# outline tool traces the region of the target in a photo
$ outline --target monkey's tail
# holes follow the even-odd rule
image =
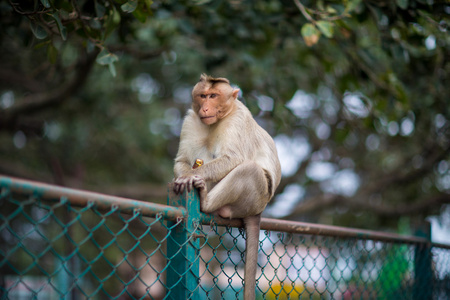
[[[258,252],[259,248],[259,235],[260,229],[261,213],[260,215],[245,217],[244,220],[247,237],[246,238],[245,268],[244,281],[244,300],[255,300],[256,277]]]

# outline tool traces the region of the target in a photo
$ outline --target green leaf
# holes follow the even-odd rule
[[[94,50],[96,46],[91,40],[88,40],[86,45],[86,49],[88,53],[92,53]]]
[[[319,33],[316,27],[311,23],[307,23],[302,26],[301,33],[304,37],[308,37],[310,36],[317,35]]]
[[[44,47],[45,46],[49,46],[47,45],[51,43],[51,41],[49,40],[45,40],[47,41],[44,41],[35,45],[34,48],[35,50],[36,48],[36,50]]]
[[[109,63],[111,64],[108,64],[110,72],[114,78],[115,76],[116,78],[116,74],[117,75],[115,67],[113,63]]]
[[[113,77],[116,77],[116,70],[114,64],[114,63],[118,61],[118,57],[115,55],[111,53],[106,49],[104,49],[99,53],[97,57],[96,62],[101,65],[108,65],[110,73],[111,73]]]
[[[92,19],[89,21],[89,25],[94,29],[99,30],[103,27],[102,26],[101,22],[97,19]]]
[[[56,12],[51,15],[55,20],[57,24],[57,26],[63,40],[65,41],[67,38],[67,30],[65,26],[63,26],[63,25],[58,14],[58,12]]]
[[[45,39],[48,35],[47,30],[46,32],[45,28],[40,25],[36,23],[31,22],[30,25],[31,30],[34,35],[37,39]]]
[[[137,7],[138,3],[138,1],[136,0],[130,0],[121,6],[122,11],[129,13],[131,13],[135,11]]]
[[[316,24],[320,31],[328,38],[329,38],[333,37],[334,31],[334,25],[332,22],[326,21],[318,21]]]
[[[45,8],[50,8],[51,6],[50,2],[48,1],[50,0],[40,0],[40,1]]]
[[[337,14],[337,10],[331,6],[328,5],[326,8],[326,12],[330,13],[331,14]]]
[[[146,6],[148,11],[151,12],[151,6],[153,3],[153,1],[151,0],[144,0],[145,6]]]
[[[113,8],[113,14],[112,12],[113,21],[115,24],[119,24],[121,21],[121,16],[118,10],[114,7]]]
[[[144,23],[146,21],[147,17],[147,13],[143,12],[143,10],[142,9],[138,9],[133,12],[133,16],[142,23]]]
[[[347,4],[345,10],[346,12],[350,12],[356,9],[361,2],[361,0],[349,0]]]
[[[50,43],[47,48],[47,56],[49,60],[52,64],[55,64],[57,60],[58,55],[58,51],[55,46],[51,43]]]
[[[320,31],[312,24],[311,23],[307,23],[302,26],[301,33],[305,42],[307,46],[311,46],[317,43],[319,39],[320,35]]]
[[[409,1],[407,0],[396,0],[396,2],[397,6],[404,10],[408,8]]]
[[[101,65],[108,65],[118,61],[118,57],[114,54],[111,53],[107,50],[105,49],[101,51],[97,57],[96,62]]]
[[[121,19],[120,13],[116,10],[114,6],[113,7],[109,12],[109,14],[107,18],[104,27],[105,25],[105,33],[103,39],[107,39],[105,38],[108,37],[110,33],[114,31],[120,23]]]
[[[95,8],[96,14],[98,18],[103,18],[104,14],[105,16],[106,8],[101,4],[97,2],[99,1],[95,0],[94,5],[95,3]]]

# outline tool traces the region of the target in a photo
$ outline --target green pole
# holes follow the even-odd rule
[[[420,300],[431,300],[433,293],[433,279],[432,264],[431,241],[431,224],[428,222],[424,222],[418,226],[415,235],[419,237],[425,238],[430,242],[426,243],[418,243],[415,248],[414,261],[414,278],[413,295],[413,299]]]
[[[192,191],[190,194],[184,193],[179,196],[174,196],[169,193],[168,201],[168,205],[186,208],[187,212],[187,216],[183,219],[176,221],[168,221],[167,224],[170,231],[167,241],[167,278],[166,282],[168,299],[172,299],[176,300],[183,299],[192,299],[196,300],[200,299],[199,280],[199,252],[200,244],[197,238],[196,232],[200,222],[200,203],[197,191]]]

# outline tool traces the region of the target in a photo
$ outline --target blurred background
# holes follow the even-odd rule
[[[166,204],[167,184],[173,177],[173,164],[184,114],[190,106],[190,91],[202,73],[229,78],[241,91],[240,98],[252,112],[257,122],[274,137],[283,169],[283,177],[276,195],[264,213],[268,217],[412,234],[417,223],[427,220],[433,223],[433,242],[448,242],[450,225],[450,91],[449,76],[450,38],[448,31],[450,4],[446,1],[414,0],[380,1],[308,1],[304,0],[276,1],[125,1],[69,1],[51,0],[29,1],[9,0],[0,2],[0,174]]]

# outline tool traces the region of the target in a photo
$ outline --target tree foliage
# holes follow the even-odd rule
[[[266,212],[289,218],[365,227],[396,226],[400,218],[420,219],[441,212],[450,201],[450,156],[449,55],[450,38],[447,31],[450,7],[445,1],[408,0],[386,1],[308,1],[304,0],[274,1],[121,1],[9,0],[0,4],[1,31],[0,64],[0,173],[156,201],[165,201],[166,183],[172,179],[172,167],[183,115],[189,105],[191,88],[201,72],[227,77],[242,89],[242,99],[262,126],[275,138],[284,167],[283,178],[276,198]]]

